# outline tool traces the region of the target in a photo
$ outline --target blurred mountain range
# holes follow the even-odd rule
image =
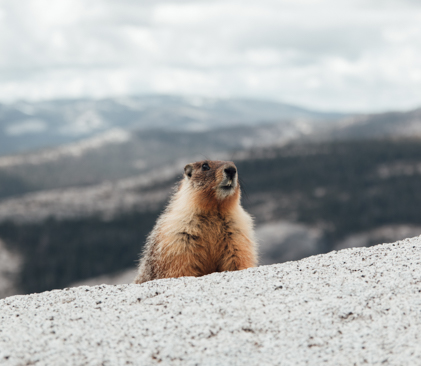
[[[215,159],[221,156],[228,156],[236,151],[258,146],[282,145],[290,141],[302,139],[313,132],[313,122],[284,121],[277,124],[267,124],[256,126],[238,126],[199,132],[155,130],[133,130],[113,129],[91,138],[53,148],[15,155],[0,157],[0,175],[6,183],[0,187],[0,198],[32,191],[95,184],[105,180],[113,181],[141,174],[143,175],[164,165],[179,165],[194,160],[202,160],[207,157]],[[326,123],[320,121],[320,127]]]
[[[40,148],[51,147],[92,137],[115,128],[127,130],[135,129],[139,130],[155,128],[170,131],[204,131],[217,128],[239,125],[253,125],[284,120],[295,120],[336,119],[344,115],[337,113],[323,113],[277,102],[242,99],[217,99],[193,97],[167,96],[154,96],[147,96],[92,100],[88,99],[39,102],[18,102],[0,106],[0,155],[16,153]]]
[[[421,109],[407,112],[352,116],[313,112],[277,103],[256,101],[195,99],[159,96],[93,101],[64,101],[34,104],[40,110],[25,110],[40,116],[41,105],[62,120],[50,118],[45,131],[3,135],[4,139],[22,138],[22,150],[30,150],[30,136],[39,135],[40,139],[32,142],[40,149],[0,156],[0,262],[8,263],[0,272],[0,297],[19,292],[24,293],[62,287],[97,276],[102,280],[134,266],[146,236],[166,202],[175,184],[182,176],[183,166],[188,162],[205,159],[227,159],[236,161],[243,183],[243,204],[255,217],[262,264],[274,263],[350,246],[365,246],[421,234],[421,220],[417,208],[421,203],[418,188],[421,184]],[[63,126],[71,127],[77,108],[82,113],[94,109],[104,123],[78,134],[63,133]],[[2,126],[12,126],[11,120],[1,119]],[[67,139],[64,143],[60,142],[61,135]]]
[[[360,115],[342,119],[338,124],[334,126],[328,136],[332,139],[338,138],[341,139],[360,139],[398,137],[421,137],[421,108],[406,112],[392,112],[370,115]]]

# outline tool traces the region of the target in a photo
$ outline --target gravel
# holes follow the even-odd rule
[[[392,244],[386,244],[368,248],[354,248],[311,257],[299,261],[255,268],[237,272],[216,273],[200,278],[189,277],[154,281],[140,285],[104,285],[92,287],[84,286],[23,296],[15,296],[0,300],[0,364],[13,365],[167,365],[318,365],[323,363],[333,365],[373,364],[421,365],[421,236]]]

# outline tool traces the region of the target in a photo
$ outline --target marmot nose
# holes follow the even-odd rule
[[[228,178],[231,180],[235,177],[236,173],[236,169],[235,168],[231,166],[232,167],[225,168],[224,171]]]

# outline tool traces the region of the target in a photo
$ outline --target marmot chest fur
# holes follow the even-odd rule
[[[147,240],[140,263],[135,283],[141,283],[155,279],[186,276],[201,276],[215,272],[239,270],[256,266],[257,260],[252,218],[244,210],[240,204],[240,188],[237,169],[232,162],[218,161],[202,161],[186,165],[184,169],[184,176],[177,190],[172,197],[168,206],[158,220]]]

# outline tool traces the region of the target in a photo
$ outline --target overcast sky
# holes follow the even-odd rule
[[[220,97],[251,97],[276,100],[324,110],[351,111],[377,111],[421,107],[421,0],[409,0],[198,0],[191,1],[135,0],[0,0],[0,101],[53,99],[67,97],[98,97],[152,93],[181,94]]]

